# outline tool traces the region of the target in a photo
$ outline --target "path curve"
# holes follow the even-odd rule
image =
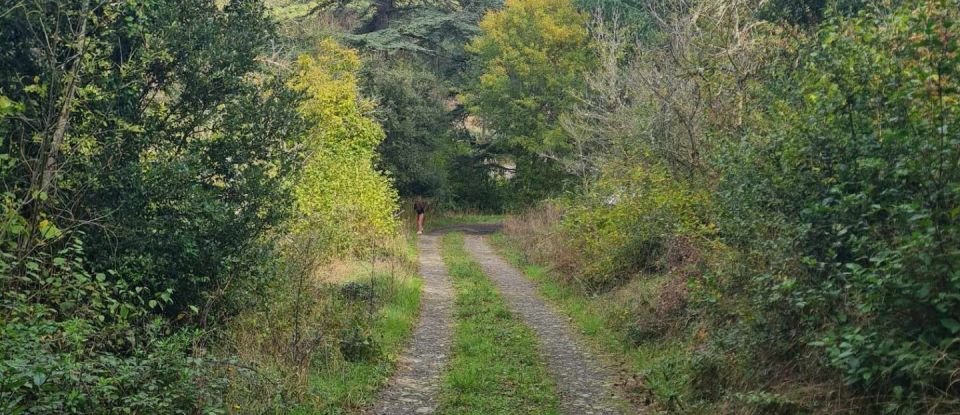
[[[560,406],[563,413],[572,415],[613,414],[621,413],[611,386],[613,377],[578,340],[566,319],[552,309],[537,292],[536,286],[497,254],[482,236],[470,235],[465,237],[466,248],[481,266],[485,273],[498,287],[513,312],[517,313],[525,323],[537,333],[541,352],[546,358],[549,371],[556,381],[560,398]]]
[[[407,350],[399,360],[398,368],[387,387],[381,394],[373,410],[374,414],[383,415],[431,414],[436,410],[440,381],[448,359],[452,342],[453,322],[454,291],[440,252],[440,236],[433,234],[420,236],[418,241],[420,274],[424,281],[421,297],[421,306],[419,319]]]

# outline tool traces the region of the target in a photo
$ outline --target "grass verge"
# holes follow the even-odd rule
[[[296,414],[355,414],[371,404],[393,371],[396,361],[413,329],[418,315],[422,282],[416,275],[416,249],[414,243],[398,238],[390,243],[392,255],[372,261],[344,258],[315,267],[302,267],[280,275],[263,294],[263,298],[234,319],[220,343],[220,354],[234,356],[229,363],[232,368],[226,402],[231,413]]]
[[[451,232],[443,237],[443,255],[456,289],[456,324],[453,353],[441,390],[439,414],[558,414],[556,389],[538,353],[535,334],[510,312],[492,284],[483,273],[479,265],[470,259],[463,246],[463,235]]]
[[[319,366],[312,374],[309,383],[310,394],[317,398],[312,403],[302,408],[296,413],[309,414],[330,414],[353,413],[370,404],[393,372],[394,365],[415,325],[419,306],[422,281],[418,278],[388,279],[382,276],[379,284],[382,290],[391,292],[374,317],[371,333],[375,333],[375,345],[377,357],[371,359],[335,360]],[[341,339],[341,350],[347,342],[359,342],[359,347],[364,347],[367,339],[348,335]]]

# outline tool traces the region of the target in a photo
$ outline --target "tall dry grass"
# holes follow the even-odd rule
[[[409,295],[410,281],[416,274],[415,253],[404,235],[381,243],[378,255],[367,258],[333,258],[319,254],[323,251],[314,241],[302,240],[287,247],[282,269],[257,306],[243,312],[233,320],[219,342],[221,355],[233,356],[228,365],[231,383],[226,399],[229,407],[234,413],[286,413],[297,410],[310,412],[336,410],[357,410],[365,397],[349,391],[353,388],[362,388],[367,396],[385,379],[384,368],[391,365],[376,330],[382,324],[380,310],[398,301],[397,295]],[[345,373],[342,385],[332,384],[318,373]],[[343,390],[343,396],[325,396],[317,391],[326,389]],[[360,363],[368,368],[358,367],[357,359],[369,361]],[[356,385],[365,382],[370,385]]]
[[[548,266],[554,274],[569,282],[573,280],[574,276],[582,270],[584,261],[579,250],[574,249],[571,238],[559,225],[563,218],[563,210],[559,205],[549,202],[544,202],[538,206],[518,214],[507,216],[503,222],[503,231],[517,247],[527,262]]]

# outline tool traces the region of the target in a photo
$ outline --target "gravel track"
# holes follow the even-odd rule
[[[604,415],[625,413],[613,393],[611,373],[582,345],[565,317],[555,311],[538,293],[535,285],[494,252],[483,236],[498,230],[500,225],[458,225],[436,230],[427,235],[420,236],[419,245],[420,274],[424,280],[420,316],[407,350],[399,360],[397,371],[370,413],[384,415],[430,414],[436,411],[441,379],[450,354],[454,323],[454,290],[440,252],[440,242],[443,233],[457,231],[466,233],[465,248],[481,266],[484,272],[498,288],[509,306],[538,336],[539,350],[548,364],[548,370],[558,386],[561,413],[572,415]]]
[[[421,302],[420,316],[408,349],[400,359],[397,371],[386,388],[382,393],[372,413],[379,415],[433,414],[437,406],[437,395],[442,374],[449,356],[452,342],[453,325],[454,291],[440,253],[440,235],[422,235],[418,241],[420,274],[424,281]]]
[[[611,414],[621,414],[618,401],[612,391],[613,376],[578,340],[566,318],[554,311],[537,292],[536,286],[497,254],[481,236],[467,235],[465,239],[466,248],[498,288],[513,312],[517,313],[525,323],[537,333],[541,354],[545,356],[550,374],[554,377],[560,396],[560,406],[563,413],[572,415]]]

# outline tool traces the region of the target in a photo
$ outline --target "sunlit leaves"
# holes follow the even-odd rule
[[[476,82],[468,88],[464,98],[469,107],[494,134],[494,143],[514,159],[517,169],[511,183],[520,199],[530,202],[560,188],[563,176],[555,159],[571,150],[570,140],[559,125],[559,117],[573,105],[574,93],[584,87],[583,74],[594,64],[586,24],[588,15],[578,12],[570,0],[508,0],[502,10],[488,13],[480,23],[482,33],[468,45],[467,50],[475,55],[479,75]]]
[[[586,26],[587,16],[577,11],[571,2],[566,0],[508,0],[503,10],[489,13],[480,23],[482,34],[468,46],[468,50],[477,55],[481,71],[478,84],[467,94],[468,102],[490,127],[504,135],[509,140],[532,152],[544,153],[564,151],[567,147],[556,121],[561,113],[571,105],[571,93],[582,87],[582,76],[592,63]]]
[[[333,250],[346,251],[369,249],[379,240],[395,231],[396,193],[389,180],[374,168],[375,150],[385,136],[382,129],[370,115],[374,103],[360,97],[357,82],[360,60],[356,51],[345,48],[330,39],[320,42],[316,54],[300,56],[296,77],[291,82],[291,87],[306,95],[299,109],[311,125],[305,141],[308,151],[307,159],[294,190],[297,210],[296,227],[301,231],[317,231],[332,236]]]

